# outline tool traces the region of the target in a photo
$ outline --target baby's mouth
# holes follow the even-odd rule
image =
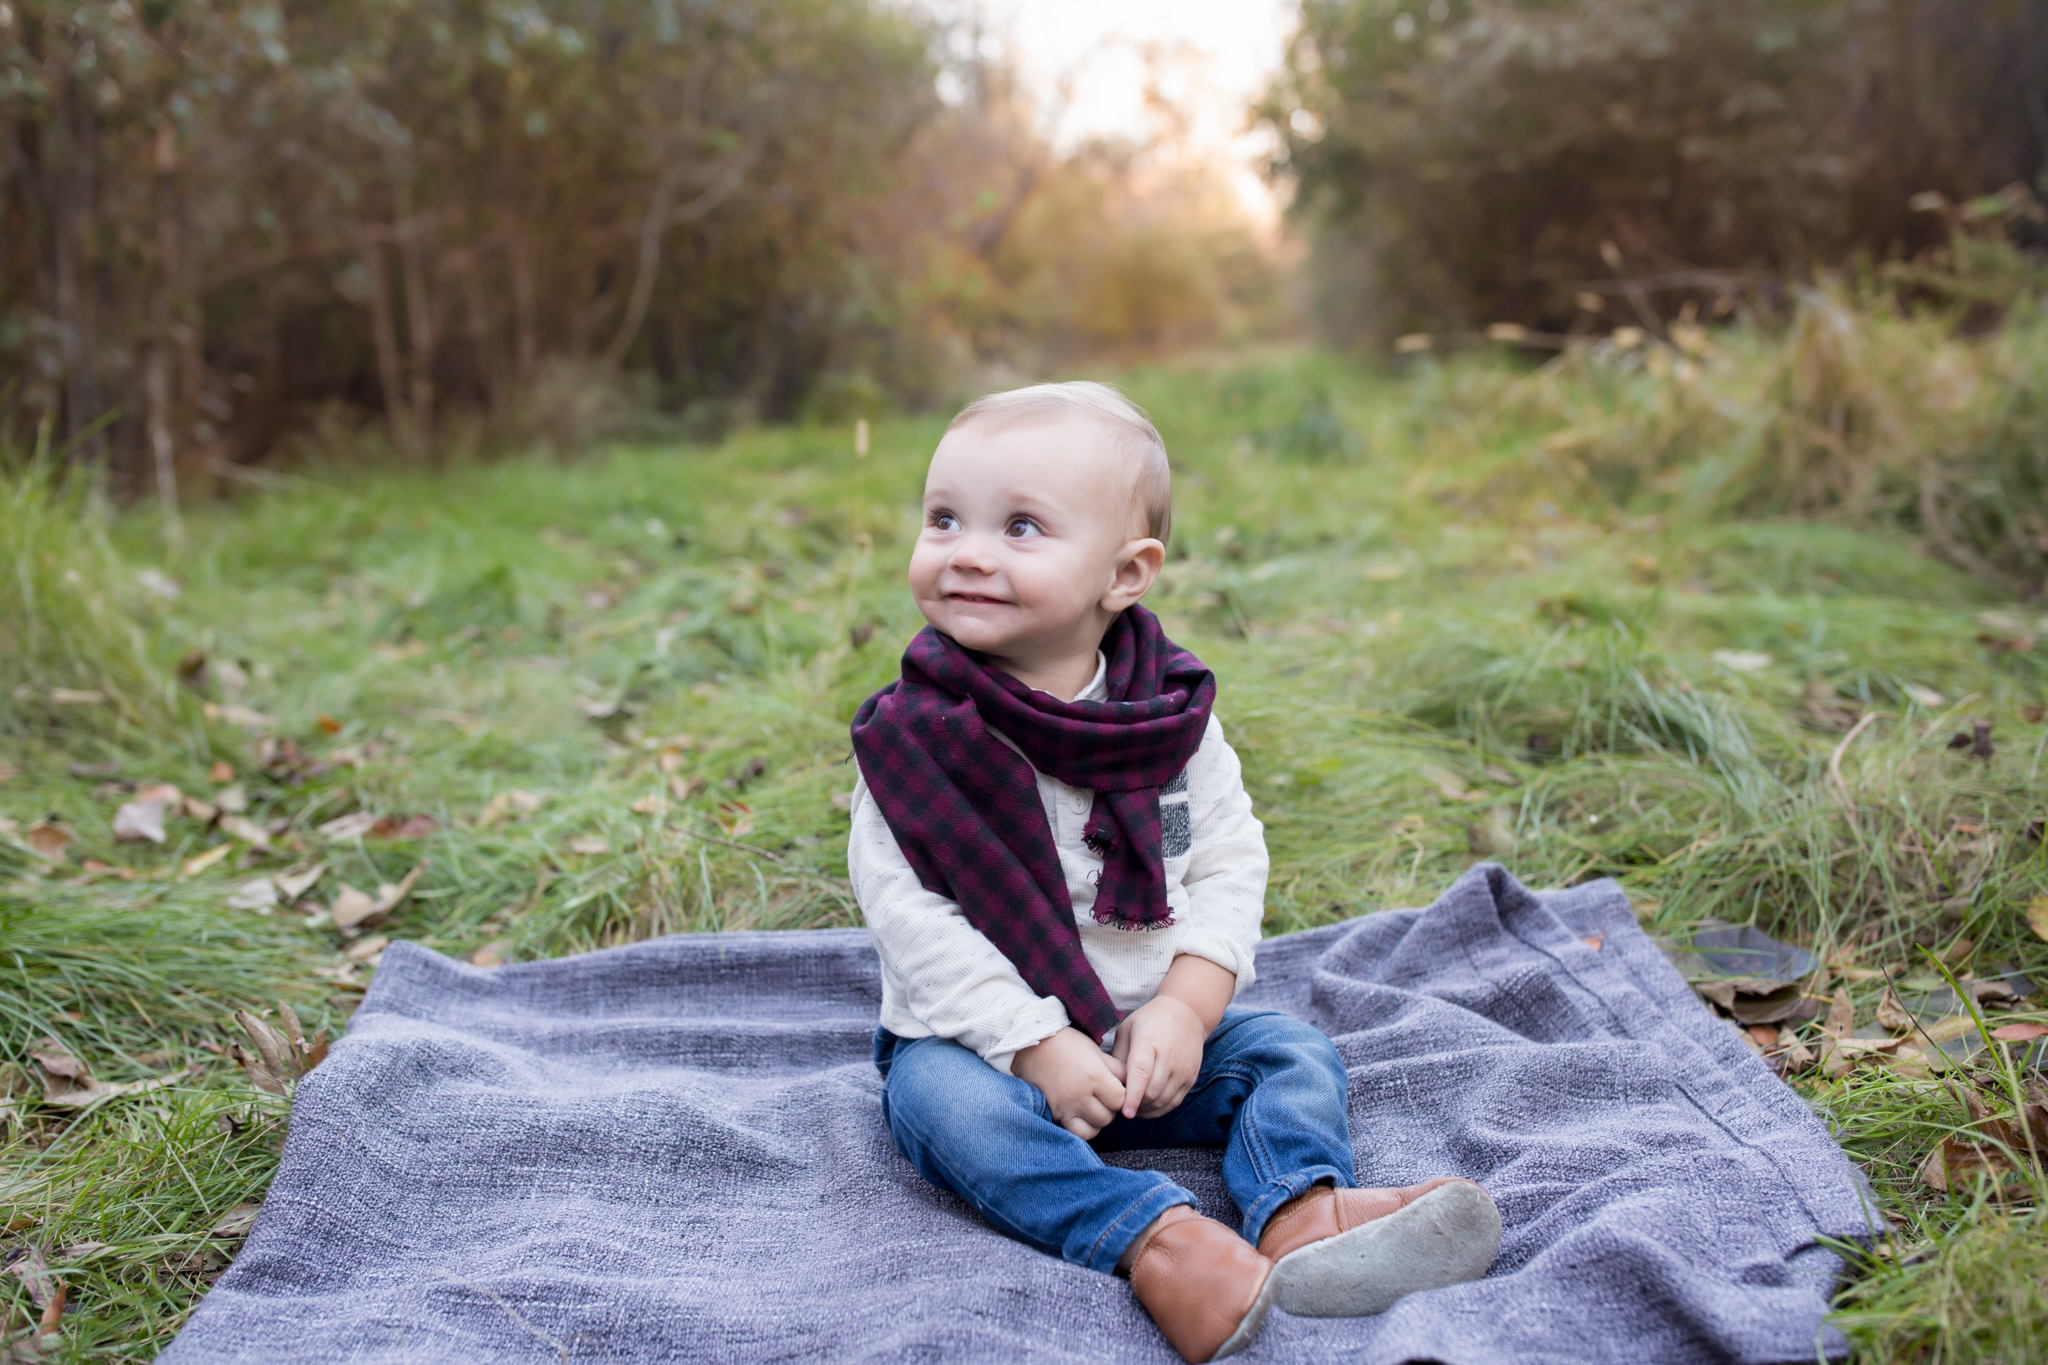
[[[1003,599],[972,593],[954,592],[947,594],[948,599],[959,603],[983,605],[1008,605]]]

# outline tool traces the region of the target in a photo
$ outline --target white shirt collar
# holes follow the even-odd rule
[[[1102,651],[1097,649],[1097,668],[1091,680],[1072,700],[1077,702],[1082,701],[1105,701],[1107,696],[1106,679],[1106,657]],[[1043,689],[1033,689],[1043,692],[1047,695],[1055,695]]]

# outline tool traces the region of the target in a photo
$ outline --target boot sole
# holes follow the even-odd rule
[[[1476,1184],[1462,1181],[1438,1187],[1397,1212],[1295,1250],[1279,1260],[1260,1291],[1260,1303],[1270,1299],[1292,1316],[1351,1317],[1381,1313],[1409,1293],[1483,1278],[1497,1256],[1502,1236],[1502,1223],[1494,1200]],[[1253,1309],[1263,1319],[1263,1307]]]
[[[1276,1271],[1269,1271],[1252,1303],[1232,1335],[1208,1358],[1212,1361],[1220,1360],[1243,1351],[1256,1335],[1275,1300],[1278,1280]]]

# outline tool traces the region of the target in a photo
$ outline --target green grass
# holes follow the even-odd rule
[[[849,719],[919,623],[902,582],[922,468],[943,418],[882,421],[865,462],[840,428],[762,429],[715,448],[610,449],[567,464],[515,461],[441,474],[304,469],[302,483],[190,516],[184,556],[165,561],[150,518],[37,522],[38,584],[130,604],[117,647],[147,655],[127,688],[159,711],[38,704],[68,653],[25,655],[0,811],[22,826],[53,815],[77,834],[64,870],[0,844],[0,1057],[12,1095],[0,1182],[15,1238],[102,1248],[53,1264],[72,1288],[63,1359],[149,1359],[204,1291],[213,1222],[261,1189],[281,1135],[281,1105],[252,1091],[214,1049],[237,1040],[228,1013],[287,1000],[312,1027],[338,1027],[358,996],[339,937],[298,914],[227,909],[231,890],[259,872],[319,857],[321,903],[343,882],[370,890],[426,862],[415,894],[375,931],[453,952],[538,958],[675,931],[857,924],[843,869]],[[1638,370],[1524,373],[1476,361],[1373,376],[1324,357],[1278,356],[1127,373],[1176,459],[1175,546],[1153,605],[1221,677],[1220,713],[1244,761],[1274,855],[1269,933],[1428,900],[1485,851],[1537,887],[1619,876],[1658,933],[1717,917],[1920,973],[1916,949],[1970,939],[1980,968],[2016,963],[2048,983],[2048,952],[2019,911],[2048,890],[2048,857],[2026,831],[2040,814],[2048,668],[2039,608],[1928,554],[1891,523],[1748,518],[1644,478],[1542,476],[1545,439],[1596,416],[1653,410],[1671,383]],[[1969,1188],[1939,1197],[1914,1178],[1922,1157],[1966,1117],[1950,1091],[1892,1073],[1798,1081],[1872,1177],[1898,1231],[1843,1297],[1841,1321],[1865,1360],[2016,1361],[2042,1357],[2040,1174],[2000,1204]],[[203,797],[224,759],[281,851],[268,860],[245,849],[187,879],[177,869],[223,836],[177,820],[164,847],[111,842],[116,782],[168,781]],[[113,1099],[79,1117],[39,1105],[26,1050],[47,1033],[115,1082],[186,1068],[174,1089]],[[434,817],[424,837],[326,843],[315,827],[350,811]],[[213,662],[211,698],[271,718],[259,736],[163,681],[196,650]],[[1882,716],[1848,745],[1810,712],[1820,686]],[[1946,747],[1974,719],[1991,719],[1998,754],[1986,763]],[[515,790],[545,796],[538,810],[480,826],[491,798]],[[176,603],[145,605],[132,593],[145,566],[179,580]],[[141,873],[74,884],[86,856]],[[219,690],[225,659],[248,677],[232,697]],[[73,764],[113,761],[119,774],[74,776]],[[1867,1022],[1877,986],[1853,986]]]

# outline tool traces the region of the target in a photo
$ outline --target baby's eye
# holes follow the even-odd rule
[[[1025,516],[1015,516],[1006,525],[1006,535],[1015,538],[1026,538],[1042,535],[1042,528],[1032,519]]]
[[[949,532],[959,529],[959,520],[951,511],[939,510],[927,514],[927,525],[932,529]]]

